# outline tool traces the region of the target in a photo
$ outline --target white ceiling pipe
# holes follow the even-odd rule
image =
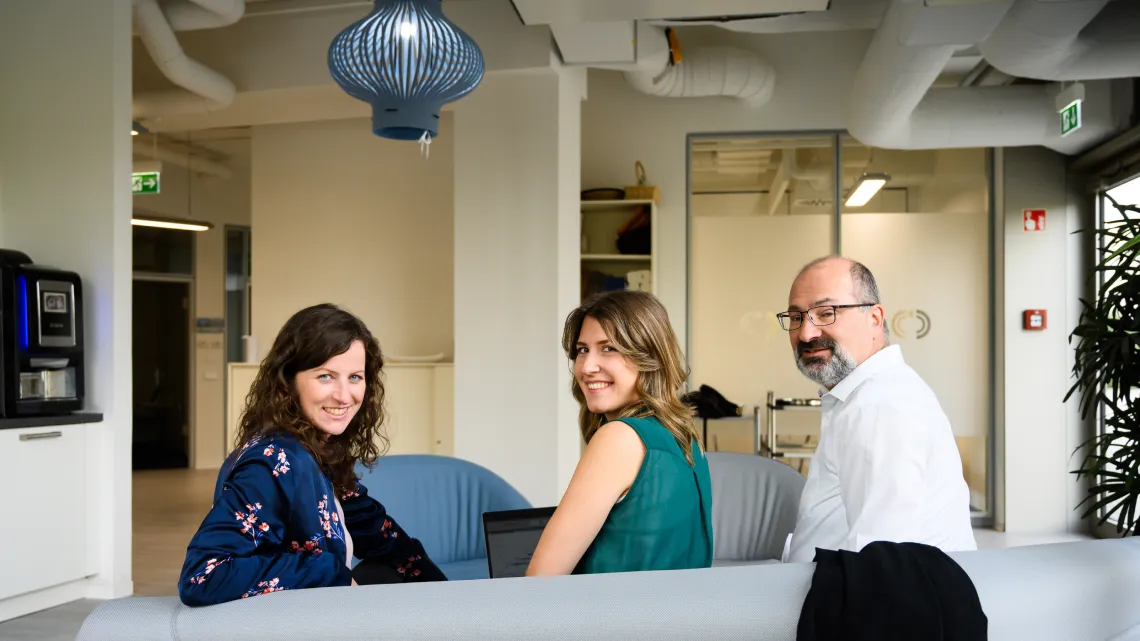
[[[725,20],[676,20],[666,19],[645,21],[650,24],[661,26],[695,26],[699,25],[716,26],[727,30],[748,33],[784,34],[782,33],[864,30],[875,29],[880,21],[888,0],[831,0],[827,11],[812,11],[752,18],[744,18]]]
[[[191,92],[193,96],[173,96],[168,92],[135,95],[133,109],[135,119],[145,119],[175,113],[198,113],[224,108],[233,102],[237,91],[234,84],[225,76],[186,56],[156,0],[133,0],[135,28],[148,52],[157,66],[168,79]]]
[[[134,155],[142,156],[188,168],[194,172],[215,176],[224,179],[229,179],[232,175],[232,171],[227,166],[204,158],[194,157],[180,151],[175,151],[168,148],[144,141],[134,141],[132,150]]]
[[[242,18],[245,12],[245,0],[176,0],[165,5],[163,10],[173,30],[178,31],[184,31],[217,28],[232,25]]]
[[[1077,154],[1094,146],[1117,131],[1125,123],[1117,122],[1112,107],[1113,97],[1109,81],[1084,82],[1086,95],[1082,108],[1082,127],[1062,138],[1060,130],[1060,117],[1056,103],[1059,85],[1025,85],[931,90],[908,123],[913,130],[911,144],[920,143],[922,149],[988,147],[1011,147],[1040,145],[1068,155]]]
[[[1128,78],[1140,76],[1140,1],[1074,0],[1063,1],[1018,0],[995,30],[979,47],[981,54],[994,68],[1013,76],[1055,81]],[[1090,24],[1103,11],[1100,23],[1106,27],[1098,29]],[[1109,29],[1118,33],[1106,34]]]
[[[196,114],[204,114],[221,109],[224,105],[215,100],[181,90],[161,90],[139,93],[133,97],[132,106],[134,119],[147,125],[151,131],[160,131],[156,124],[163,116],[174,116]]]
[[[920,3],[895,0],[888,9],[856,75],[848,102],[847,127],[853,137],[868,146],[890,149],[916,149],[1045,146],[1063,153],[1075,153],[1093,145],[1117,127],[1109,108],[1111,93],[1105,83],[1086,83],[1087,100],[1083,126],[1062,139],[1054,98],[1059,86],[1021,86],[930,89],[952,55],[961,45],[906,45],[903,26],[920,22],[912,13],[924,10]]]
[[[744,49],[728,47],[697,47],[690,50],[682,48],[682,63],[674,66],[669,65],[669,51],[663,30],[655,27],[639,29],[638,51],[643,51],[641,40],[647,37],[657,41],[645,44],[648,50],[657,52],[639,61],[639,70],[623,72],[626,80],[637,90],[650,95],[671,98],[725,96],[737,98],[757,107],[769,102],[775,87],[775,69],[757,53]]]
[[[782,202],[791,183],[791,177],[787,172],[787,163],[781,163],[768,188],[767,199],[767,208],[766,215],[771,216],[775,214],[781,202]]]

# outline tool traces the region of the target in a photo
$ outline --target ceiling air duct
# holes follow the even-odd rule
[[[628,83],[640,92],[659,97],[678,98],[720,96],[736,98],[758,107],[770,101],[775,88],[776,77],[774,68],[756,52],[747,49],[732,47],[696,47],[683,50],[674,37],[662,28],[638,23],[637,40],[638,59],[635,70],[625,71],[624,76]]]
[[[1008,12],[1010,2],[994,1],[936,9],[906,0],[892,1],[857,71],[848,103],[847,127],[851,135],[867,146],[891,149],[921,149],[1044,146],[1065,154],[1080,153],[1119,129],[1111,87],[1105,80],[1085,83],[1084,121],[1081,128],[1066,135],[1061,131],[1057,102],[1060,85],[1017,85],[996,87],[930,88],[957,49],[986,40]]]
[[[236,88],[228,78],[198,62],[187,57],[179,43],[170,23],[156,0],[133,0],[135,30],[147,51],[161,72],[172,82],[190,92],[174,91],[147,92],[135,96],[133,103],[133,114],[136,120],[146,120],[166,115],[208,112],[223,108],[232,103],[236,95]],[[244,8],[244,2],[214,0],[213,4],[226,4]]]
[[[1140,1],[1076,0],[1063,1],[1017,0],[999,25],[979,47],[981,53],[992,66],[1007,74],[1024,78],[1061,81],[1130,78],[1140,76]]]

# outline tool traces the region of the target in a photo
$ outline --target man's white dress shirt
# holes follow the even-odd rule
[[[970,517],[969,493],[951,426],[933,391],[904,360],[899,345],[880,350],[821,398],[821,435],[801,499],[795,531],[785,546],[785,562],[812,562],[817,548],[857,551],[872,541],[919,542],[950,551],[976,549]]]

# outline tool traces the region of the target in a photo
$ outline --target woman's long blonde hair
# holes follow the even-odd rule
[[[571,313],[565,322],[562,343],[572,367],[577,355],[577,344],[585,318],[593,318],[599,323],[614,347],[638,369],[636,388],[638,401],[620,410],[619,417],[656,417],[674,436],[689,462],[693,463],[692,442],[699,437],[693,420],[694,409],[681,400],[681,394],[689,373],[676,336],[664,307],[654,295],[643,291],[625,290],[600,294],[589,299]],[[579,422],[583,439],[588,443],[596,432],[607,420],[604,415],[591,412],[577,380],[572,380],[572,394],[580,405]]]

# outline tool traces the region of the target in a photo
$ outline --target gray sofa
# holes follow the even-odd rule
[[[302,639],[492,639],[496,640],[571,639],[749,639],[759,641],[793,641],[802,602],[811,584],[814,563],[750,565],[679,571],[489,580],[285,591],[206,608],[185,608],[174,598],[128,598],[104,602],[85,620],[78,641]],[[951,555],[973,579],[989,621],[990,641],[1140,641],[1140,539],[1132,538],[955,553]]]
[[[722,452],[709,452],[708,457],[713,494],[714,567],[779,562],[787,536],[794,530],[801,495],[806,482],[803,475],[781,461],[747,454]]]

